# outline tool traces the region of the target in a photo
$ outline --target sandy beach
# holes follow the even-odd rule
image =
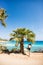
[[[4,41],[0,40],[0,43],[4,42],[8,42],[6,41]]]
[[[2,53],[4,54],[0,54],[0,65],[43,65],[43,53],[30,53],[30,57],[26,55],[18,54],[10,53],[12,54],[8,54]]]

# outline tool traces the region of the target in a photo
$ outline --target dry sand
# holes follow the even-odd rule
[[[12,53],[8,55],[9,54],[3,54],[5,53],[1,54],[0,55],[0,65],[43,65],[43,53],[32,53],[31,52],[30,57],[26,55],[18,54],[16,54]]]

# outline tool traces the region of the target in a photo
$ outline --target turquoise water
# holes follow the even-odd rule
[[[43,51],[43,41],[36,41],[33,45],[32,43],[31,52],[38,51]],[[5,42],[1,43],[0,41],[0,45],[1,44],[7,45],[5,46],[10,50],[14,49],[12,48],[20,48],[20,44],[19,43],[18,47],[15,46],[16,42],[17,41],[7,41],[9,42]],[[27,48],[28,46],[28,44],[31,44],[29,42],[25,41],[24,42],[24,48]]]

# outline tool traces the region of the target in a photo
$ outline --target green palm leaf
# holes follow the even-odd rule
[[[6,13],[5,9],[1,8],[0,9],[0,20],[3,26],[6,27],[6,23],[4,21],[8,16]]]

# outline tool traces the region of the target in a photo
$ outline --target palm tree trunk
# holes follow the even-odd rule
[[[24,43],[23,45],[24,40],[22,39],[20,43],[20,51],[23,55],[24,53]]]

